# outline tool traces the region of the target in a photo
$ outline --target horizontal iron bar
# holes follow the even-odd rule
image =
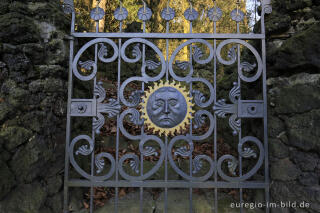
[[[265,35],[263,34],[222,34],[202,33],[72,33],[72,36],[80,38],[143,38],[164,39],[243,39],[247,40],[260,39],[265,39]]]
[[[201,182],[176,181],[132,181],[114,181],[92,182],[85,180],[74,179],[67,182],[68,186],[71,187],[92,187],[90,186],[97,187],[130,187],[135,188],[133,187],[156,188],[257,188],[265,188],[269,186],[269,184],[262,182],[218,182],[211,181]]]

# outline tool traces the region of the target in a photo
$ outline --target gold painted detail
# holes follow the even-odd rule
[[[167,136],[181,133],[182,131],[186,129],[186,126],[190,124],[190,120],[194,117],[191,115],[195,112],[192,108],[194,105],[193,101],[193,97],[190,97],[189,93],[185,87],[179,82],[173,81],[174,82],[163,81],[165,82],[155,83],[153,87],[152,86],[148,87],[148,89],[144,94],[142,102],[140,103],[141,109],[141,114],[145,124],[146,124],[147,129],[152,130],[154,134],[163,135]],[[170,128],[166,128],[160,127],[153,123],[149,116],[147,112],[147,107],[148,101],[151,95],[159,89],[165,87],[170,87],[175,89],[179,92],[181,93],[185,100],[187,105],[187,112],[184,118],[179,124],[175,126]]]

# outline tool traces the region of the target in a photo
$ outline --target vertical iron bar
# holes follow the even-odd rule
[[[92,128],[92,136],[93,146],[93,150],[91,154],[91,176],[94,176],[94,159],[95,153],[94,155],[95,149],[95,132]],[[94,194],[93,186],[91,186],[90,189],[90,213],[93,213],[93,199],[94,197],[93,192]],[[98,44],[95,44],[95,63],[97,67],[98,65]],[[94,77],[93,88],[95,88],[97,82],[97,78],[96,76]],[[99,32],[99,21],[96,21],[96,32]],[[96,98],[94,92],[93,93],[93,99],[95,100]]]
[[[167,150],[168,144],[168,138],[169,137],[165,136],[165,148],[166,146],[165,151],[165,180],[167,183],[168,177],[168,166],[167,162],[168,158],[168,148]],[[165,200],[164,208],[164,212],[167,213],[168,205],[168,189],[169,188],[165,187],[165,193],[164,197],[165,195],[164,202]]]
[[[266,73],[266,43],[265,39],[262,39],[262,50],[263,70],[263,90],[264,108],[264,112],[263,110],[264,116],[263,124],[264,126],[264,136],[265,164],[265,183],[267,183],[268,184],[265,189],[265,196],[266,204],[268,204],[270,199],[269,188],[269,166],[268,145],[268,139],[267,118],[267,87],[266,82],[267,78]],[[265,16],[264,7],[262,4],[261,21],[261,33],[265,35],[265,25],[264,20],[265,22]],[[270,210],[268,205],[266,205],[266,213],[269,213]]]
[[[143,213],[143,187],[140,187],[140,213]],[[140,158],[140,169],[141,167],[140,171],[140,175],[143,176],[143,159],[144,161],[143,153],[141,153]],[[143,132],[143,126],[141,129],[141,132]]]
[[[168,65],[169,59],[169,39],[166,39],[166,67],[167,65],[166,70],[166,80],[168,81],[169,76],[168,75],[168,71],[169,63]],[[167,20],[166,25],[166,33],[169,33],[169,23]]]
[[[168,145],[168,138],[169,137],[165,136],[165,180],[167,183],[168,177],[168,163],[167,165],[168,157],[168,149],[167,151]],[[166,39],[166,81],[170,80],[169,79],[169,41],[170,40]],[[165,201],[164,208],[164,212],[167,213],[168,205],[168,189],[169,188],[165,187],[165,194],[164,203]],[[169,23],[167,20],[166,25],[166,33],[169,33]]]
[[[191,213],[193,212],[192,207],[193,209],[192,198],[192,189],[190,186],[189,190],[189,194],[190,206],[189,212]],[[191,177],[192,175],[192,153],[190,153],[189,164],[189,171]],[[192,65],[192,44],[190,44],[189,56],[189,60]],[[190,119],[190,136],[192,136],[192,119]],[[190,82],[190,97],[192,97],[192,82]],[[190,22],[190,33],[192,33],[192,22]]]
[[[144,212],[143,211],[143,187],[140,187],[140,213]],[[141,161],[140,165],[141,177],[143,174],[143,155],[141,152],[141,158],[140,163]],[[145,62],[145,44],[143,44],[142,59],[142,64],[146,63]],[[146,23],[147,22],[143,21],[143,33],[146,33]],[[145,134],[144,133],[144,127],[142,124],[141,131],[141,135]],[[142,91],[144,91],[144,86],[145,88],[144,82],[142,82]]]
[[[117,115],[117,122],[116,141],[116,159],[115,166],[116,176],[115,174],[116,182],[120,181],[119,180],[118,166],[119,156],[119,134],[119,128],[120,118],[119,120],[120,115],[118,113]],[[122,40],[123,39],[119,38],[119,43],[118,60],[118,64],[117,89],[117,100],[120,104],[120,98],[119,94],[120,92],[121,74],[121,50]],[[118,211],[118,192],[119,188],[117,186],[115,189],[115,213],[119,212]],[[120,23],[120,33],[122,33],[122,20]]]
[[[69,210],[68,205],[69,197],[68,199],[69,193],[68,183],[69,179],[69,147],[70,141],[71,121],[71,114],[70,116],[71,108],[71,102],[73,90],[72,86],[73,84],[73,72],[72,68],[74,53],[74,37],[70,37],[70,41],[69,46],[70,50],[69,55],[69,66],[68,87],[68,91],[67,112],[66,133],[65,156],[65,160],[64,181],[64,213],[68,213]],[[71,33],[75,32],[74,31],[75,21],[75,14],[73,11],[72,14]]]
[[[216,98],[217,92],[217,78],[216,80],[217,72],[217,58],[216,54],[217,42],[215,38],[214,40],[214,93],[215,91],[214,98],[214,103],[216,103],[217,97]],[[214,114],[214,165],[216,165],[217,165],[217,117],[215,113]],[[214,205],[215,213],[218,213],[218,194],[218,190],[216,187],[214,190],[215,197],[214,200]],[[214,180],[216,184],[218,180],[217,181],[218,176],[217,174],[217,170],[216,166],[215,167],[214,176]],[[216,22],[214,22],[214,33],[216,33]]]
[[[143,187],[140,187],[140,213],[143,213]],[[143,153],[141,153],[140,158],[140,169],[141,167],[140,174],[142,177],[143,173]]]
[[[240,64],[241,60],[240,55],[240,44],[238,44],[237,47],[237,61],[238,79],[238,85],[240,89],[240,93],[239,100],[241,100],[241,80],[239,76],[240,68]],[[242,157],[240,152],[238,157],[239,161],[239,175],[241,178],[242,174]],[[243,203],[243,189],[240,187],[239,191],[240,195],[240,204]],[[238,143],[240,143],[241,139],[241,124],[240,127],[238,137]],[[238,21],[237,24],[237,33],[240,34],[240,25]],[[240,205],[240,213],[244,212],[243,211],[242,205]],[[241,123],[241,120],[240,121]]]
[[[70,43],[70,65],[69,72],[68,91],[68,96],[67,115],[67,121],[66,128],[67,126],[66,137],[66,141],[65,156],[65,160],[64,189],[64,209],[65,213],[69,212],[68,211],[68,186],[69,166],[69,151],[70,137],[71,125],[71,121],[70,112],[71,108],[72,88],[72,64],[73,56],[74,38],[71,38]]]

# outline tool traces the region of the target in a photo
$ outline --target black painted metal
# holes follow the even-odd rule
[[[116,188],[115,211],[117,213],[118,187],[135,187],[140,189],[140,205],[142,213],[143,188],[163,188],[165,192],[165,213],[167,210],[168,188],[187,188],[190,192],[190,212],[192,212],[192,188],[207,188],[216,190],[214,204],[218,205],[217,188],[239,188],[241,203],[243,199],[242,194],[244,188],[264,188],[266,197],[264,201],[268,202],[269,198],[267,122],[266,74],[264,15],[272,10],[270,0],[262,0],[261,34],[240,34],[239,23],[244,19],[244,13],[240,11],[239,7],[232,11],[231,17],[237,26],[237,32],[233,34],[216,34],[216,23],[221,19],[223,11],[215,5],[208,11],[207,16],[213,22],[214,34],[192,33],[192,21],[198,18],[198,13],[191,3],[189,8],[184,13],[185,19],[190,22],[190,33],[184,34],[169,33],[169,23],[175,16],[175,10],[168,5],[161,13],[161,17],[167,21],[167,33],[145,33],[145,23],[151,18],[152,13],[145,3],[138,13],[138,18],[143,21],[144,33],[122,33],[122,21],[127,17],[129,12],[123,6],[121,1],[114,14],[115,18],[120,22],[120,33],[98,33],[99,20],[103,19],[104,11],[98,6],[91,11],[91,18],[96,21],[96,32],[86,33],[75,32],[75,14],[73,0],[64,0],[64,11],[72,15],[70,46],[70,65],[68,91],[68,110],[66,143],[64,213],[68,213],[68,193],[70,187],[91,187],[90,212],[93,213],[93,187],[112,187]],[[228,117],[233,135],[238,137],[238,157],[229,154],[217,157],[217,117]],[[95,137],[108,119],[113,117],[117,118],[116,156],[106,152],[96,153]],[[104,100],[111,94],[106,94],[103,84],[97,81],[98,62],[107,63],[118,62],[118,82],[117,99]],[[228,100],[217,100],[217,64],[228,65],[237,65],[238,79],[231,88]],[[242,136],[241,126],[243,118],[262,118],[264,136],[260,139],[254,136]],[[86,117],[92,120],[92,135],[81,135],[71,138],[71,117]],[[73,77],[94,84],[93,99],[73,99]],[[261,100],[241,100],[241,83],[260,82],[261,79],[263,91]],[[130,152],[119,157],[119,141],[120,133],[130,140],[139,142],[139,155]],[[120,80],[121,62],[134,63],[141,62],[141,75]],[[213,158],[205,154],[194,155],[194,143],[210,138],[213,137],[214,151]],[[208,64],[214,62],[213,79],[206,79],[194,75],[195,64]],[[133,135],[129,133],[122,124],[127,117],[132,123],[141,127],[141,133]],[[240,60],[240,46],[248,49],[256,60],[253,64]],[[86,171],[77,163],[77,156],[88,156],[91,161],[91,172]],[[150,171],[143,171],[144,157],[156,156],[158,160]],[[92,38],[74,56],[74,38]],[[176,48],[172,55],[167,55],[170,39],[188,39]],[[142,90],[134,91],[128,99],[124,93],[131,82],[140,82]],[[176,156],[189,159],[189,171],[184,171],[175,161]],[[91,47],[95,47],[95,56],[93,60],[80,61],[81,56]],[[189,60],[182,62],[175,59],[184,47],[189,47]],[[166,57],[154,43],[152,39],[166,39]],[[149,179],[164,165],[165,169],[165,178],[156,181]],[[184,180],[168,180],[168,169],[169,165]],[[254,181],[250,179],[256,172],[264,167],[264,181]],[[81,175],[82,179],[69,179],[69,164]],[[244,158],[253,160],[255,164],[244,173],[242,162]],[[261,54],[245,40],[261,40]],[[202,91],[193,89],[194,84],[202,84],[210,95],[204,95]],[[224,59],[221,54],[223,48],[231,44],[231,48],[228,53],[228,60]],[[153,54],[157,56],[158,61],[148,59],[146,48],[153,50]],[[207,132],[198,135],[193,132],[204,125],[208,125]],[[157,71],[157,75],[150,76],[149,71]],[[185,141],[184,146],[177,146],[180,141]],[[127,166],[133,170],[128,173]],[[204,163],[210,165],[204,169]],[[126,55],[131,49],[131,56]],[[153,145],[146,145],[152,140]],[[128,39],[123,43],[122,38]],[[204,54],[203,47],[207,49]],[[216,40],[222,40],[219,44]],[[122,110],[123,105],[126,109]]]

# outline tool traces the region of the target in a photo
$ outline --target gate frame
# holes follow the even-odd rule
[[[235,188],[240,190],[240,202],[243,202],[242,193],[242,189],[246,188],[259,189],[265,189],[265,202],[269,204],[269,184],[268,140],[267,117],[267,96],[266,73],[266,46],[265,23],[265,14],[270,14],[272,11],[271,0],[261,0],[262,11],[261,14],[261,33],[257,34],[240,34],[239,26],[239,22],[236,17],[232,17],[237,23],[237,33],[223,34],[216,33],[216,20],[213,19],[214,33],[192,33],[192,17],[189,18],[190,24],[190,33],[169,33],[169,22],[171,19],[167,18],[167,33],[145,33],[147,17],[140,17],[143,21],[143,33],[126,33],[122,32],[122,19],[119,17],[120,25],[120,33],[111,33],[99,32],[99,19],[96,20],[96,32],[83,33],[75,32],[75,13],[73,0],[64,0],[64,12],[71,15],[71,32],[69,38],[70,42],[69,47],[70,51],[69,62],[68,96],[66,134],[65,167],[64,192],[64,213],[69,213],[68,199],[70,187],[90,187],[91,193],[90,208],[90,212],[93,213],[93,198],[92,193],[94,187],[102,186],[107,187],[114,187],[116,191],[115,212],[117,212],[117,202],[118,198],[117,193],[119,187],[131,187],[140,188],[140,212],[142,212],[142,202],[143,188],[149,187],[165,189],[165,210],[167,207],[167,196],[168,188],[184,188],[190,190],[190,212],[192,212],[192,188],[209,188],[215,190],[215,199],[214,206],[218,207],[217,196],[218,188]],[[75,60],[74,51],[74,39],[86,38],[103,39],[119,39],[119,47],[118,59],[118,83],[120,83],[120,66],[123,55],[120,51],[122,43],[122,39],[135,39],[139,42],[147,40],[144,39],[162,39],[167,41],[167,49],[169,39],[174,39],[214,40],[214,48],[215,78],[216,78],[216,66],[218,62],[229,66],[228,61],[224,61],[218,52],[224,45],[217,46],[217,40],[223,40],[230,43],[238,43],[237,53],[238,69],[239,74],[238,81],[234,86],[230,93],[230,100],[233,104],[227,104],[222,100],[217,101],[214,94],[214,132],[215,142],[214,140],[215,164],[219,163],[216,155],[217,149],[216,134],[216,117],[223,117],[227,114],[236,115],[238,119],[245,118],[263,118],[263,127],[264,131],[263,140],[263,153],[258,154],[263,156],[264,172],[264,182],[242,181],[248,178],[243,178],[241,160],[244,155],[242,149],[242,145],[248,141],[252,141],[259,145],[254,137],[241,137],[241,125],[239,130],[230,123],[230,127],[239,134],[239,144],[241,144],[239,154],[239,178],[223,177],[226,181],[217,181],[218,174],[225,174],[219,168],[215,167],[214,171],[215,181],[206,181],[206,182],[190,180],[186,181],[170,181],[166,180],[157,182],[138,180],[118,181],[119,171],[118,165],[119,163],[118,151],[119,139],[119,112],[115,113],[117,117],[117,150],[115,162],[115,167],[116,181],[103,181],[98,178],[89,180],[73,180],[69,179],[70,154],[70,143],[75,143],[81,139],[94,141],[94,135],[97,133],[93,130],[91,140],[85,137],[79,136],[75,138],[71,141],[71,117],[75,116],[88,117],[95,117],[102,112],[110,114],[111,112],[107,110],[98,112],[98,106],[102,106],[105,96],[105,92],[101,92],[94,73],[94,82],[95,88],[93,99],[72,99],[73,89],[73,77],[74,75],[82,80],[88,80],[75,71],[78,60]],[[236,91],[241,86],[240,81],[245,79],[251,82],[241,73],[240,62],[240,44],[242,44],[254,52],[254,48],[242,40],[261,40],[261,62],[257,63],[262,66],[261,73],[258,77],[262,80],[262,86],[263,100],[241,100],[240,94],[237,101],[231,93]],[[253,105],[259,112],[254,116],[244,111]],[[77,105],[77,111],[74,111],[74,103],[85,104],[85,113],[81,115],[79,105]],[[118,102],[110,103],[114,109],[118,109],[120,101],[119,95],[120,89],[120,84],[118,84]],[[168,153],[168,142],[166,136],[165,164],[167,169]],[[97,62],[98,58],[98,41],[95,44],[95,65]],[[93,177],[94,157],[93,148],[91,162],[91,177]],[[166,65],[168,70],[169,63],[168,48]],[[192,157],[190,161],[191,168],[190,175],[192,179]],[[145,62],[145,55],[143,50],[142,60]],[[147,8],[145,2],[143,8],[145,13]],[[265,212],[269,213],[269,208],[267,204]],[[214,90],[216,87],[216,79],[214,80]],[[190,14],[193,12],[192,3],[191,6]],[[122,2],[120,1],[120,11],[122,8]],[[192,54],[190,54],[190,61],[192,61]],[[145,50],[145,42],[142,49]],[[192,47],[190,47],[190,53],[192,53]],[[240,207],[240,213],[244,209]],[[214,213],[218,213],[217,207]],[[192,130],[192,120],[191,122],[191,132]],[[92,64],[89,65],[95,69]],[[140,164],[143,165],[143,159]]]

